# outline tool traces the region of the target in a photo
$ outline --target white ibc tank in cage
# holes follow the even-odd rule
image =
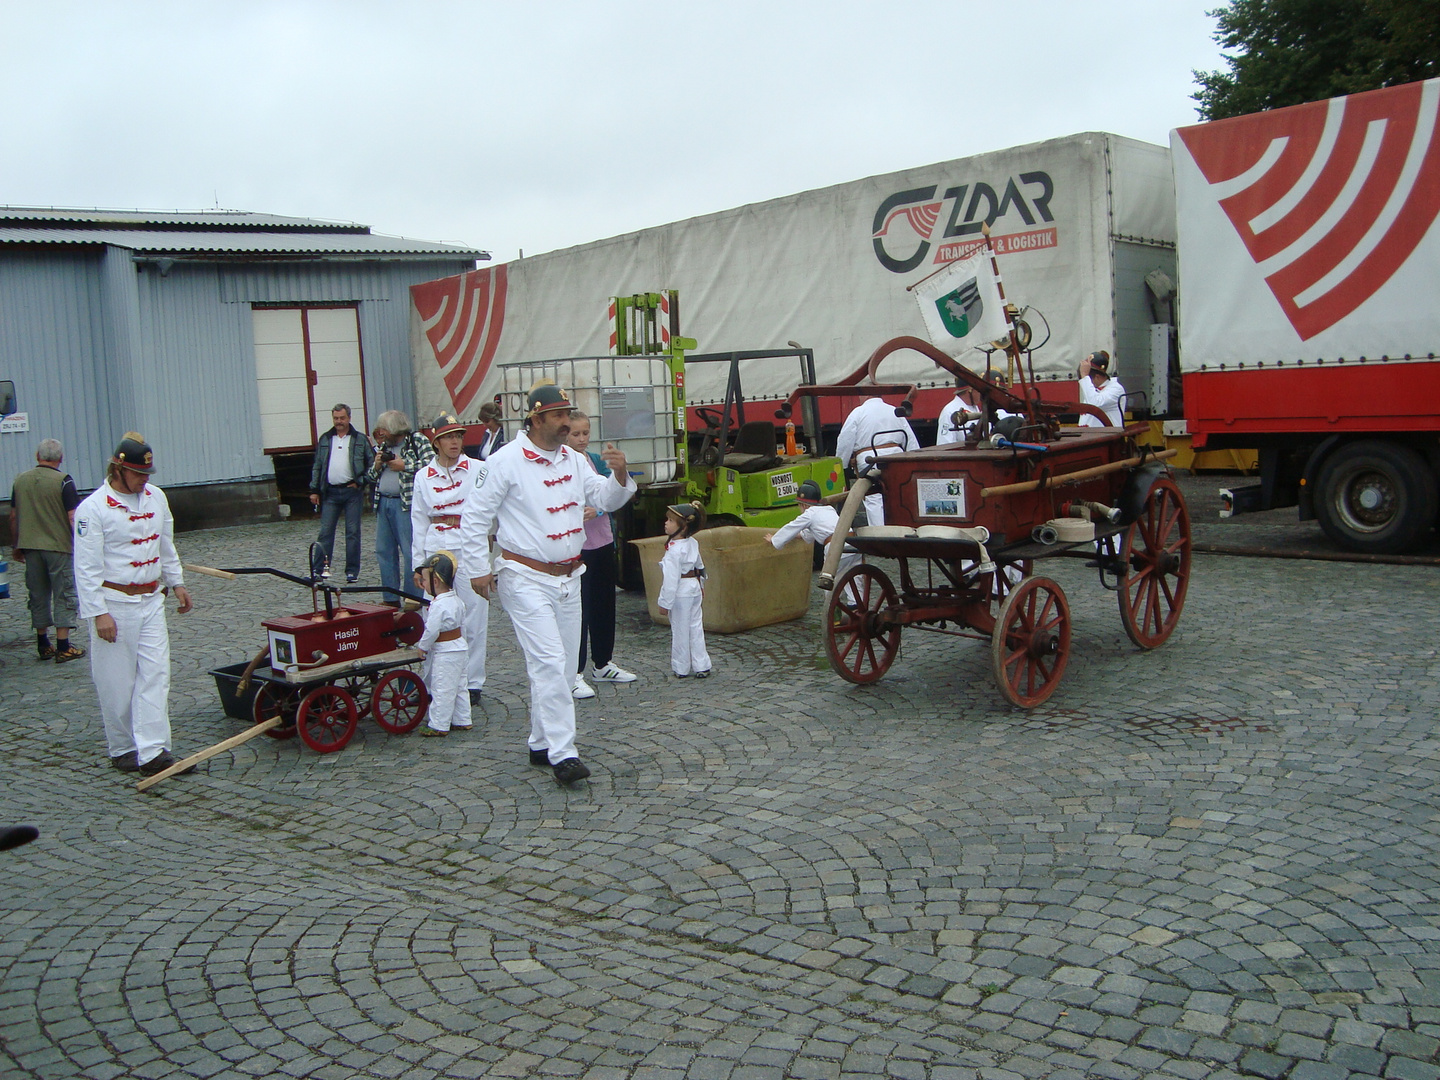
[[[672,482],[676,477],[675,423],[671,406],[670,372],[664,360],[657,357],[617,357],[605,356],[522,362],[502,365],[502,390],[508,439],[513,438],[522,426],[526,396],[533,383],[547,377],[564,391],[576,407],[592,418],[591,451],[598,453],[606,442],[613,442],[626,456],[630,473],[641,484]]]

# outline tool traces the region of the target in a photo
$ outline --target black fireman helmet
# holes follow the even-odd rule
[[[112,458],[112,464],[147,475],[154,472],[152,448],[138,432],[127,432],[122,438]]]
[[[453,588],[457,570],[457,563],[454,555],[447,550],[442,550],[429,557],[418,569],[432,571],[436,577],[443,581],[448,588]]]
[[[1110,357],[1107,351],[1103,350],[1098,350],[1089,354],[1086,358],[1089,362],[1092,369],[1097,369],[1103,373],[1108,374],[1108,370]]]
[[[526,402],[526,419],[532,419],[541,413],[559,409],[569,411],[574,407],[566,394],[552,380],[542,379],[534,384],[527,395]]]
[[[802,503],[819,504],[822,500],[822,495],[818,483],[812,479],[807,479],[800,484],[797,490],[797,500]]]
[[[444,435],[456,432],[465,432],[465,427],[457,418],[452,415],[441,413],[434,421],[431,426],[432,429],[430,439],[433,444]]]
[[[682,537],[689,537],[704,527],[706,518],[704,507],[700,501],[693,501],[688,503],[675,504],[667,507],[667,513],[678,519],[682,526],[682,530],[678,535]]]

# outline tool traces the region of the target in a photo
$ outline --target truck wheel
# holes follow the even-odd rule
[[[1333,541],[1349,549],[1376,554],[1392,554],[1412,547],[1423,537],[1437,517],[1436,477],[1421,455],[1399,443],[1369,440],[1345,444],[1328,458],[1318,473],[1315,511],[1322,528]]]

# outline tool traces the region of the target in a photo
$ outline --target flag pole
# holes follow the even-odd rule
[[[1006,297],[1004,286],[991,239],[989,223],[984,223],[981,230],[984,237],[985,248],[990,260],[993,274],[1002,302],[1002,308],[1009,334],[1009,345],[1005,352],[1018,372],[1026,408],[1027,418],[1032,424],[1039,422],[1034,401],[1030,391],[1030,384],[1026,378],[1024,365],[1021,361],[1018,332],[1011,314],[1011,307]]]

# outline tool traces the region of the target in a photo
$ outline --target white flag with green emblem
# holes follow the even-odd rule
[[[955,262],[913,290],[930,339],[938,347],[950,355],[1005,337],[1008,333],[1000,292],[992,267],[989,253],[983,248],[970,258]]]

